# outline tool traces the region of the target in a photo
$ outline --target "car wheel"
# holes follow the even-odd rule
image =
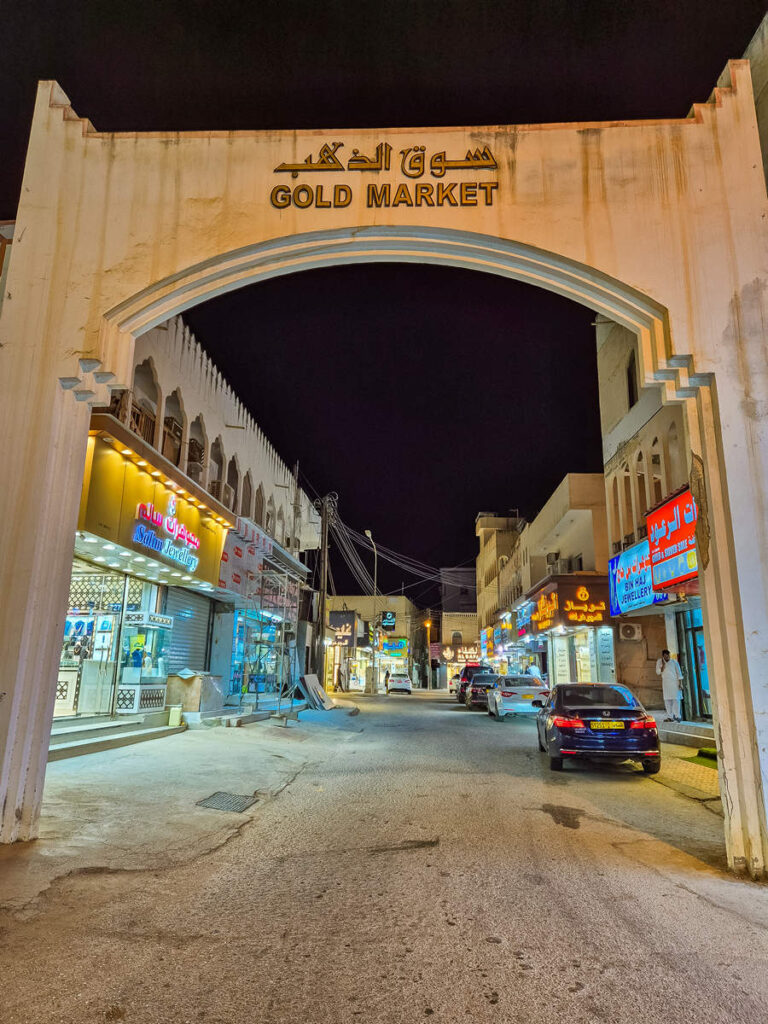
[[[550,770],[555,771],[561,771],[563,768],[563,757],[549,757],[549,764]]]
[[[495,717],[498,722],[503,722],[505,718],[505,714],[501,713],[498,703],[497,703],[495,711]]]
[[[642,767],[645,774],[655,774],[659,772],[661,767],[660,759],[655,759],[653,760],[643,760]]]
[[[546,752],[546,749],[542,742],[537,729],[537,735],[538,747],[540,752]]]

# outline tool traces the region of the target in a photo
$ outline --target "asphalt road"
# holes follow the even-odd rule
[[[614,1024],[768,1021],[768,889],[724,874],[721,819],[631,768],[577,768],[553,774],[537,750],[531,721],[499,723],[440,698],[393,696],[359,700],[361,712],[328,737],[327,757],[306,765],[293,782],[220,849],[170,870],[100,872],[59,880],[27,915],[3,918],[0,933],[0,1020],[11,1022],[259,1022],[464,1022],[610,1022]]]

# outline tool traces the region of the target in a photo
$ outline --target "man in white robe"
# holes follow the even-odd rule
[[[678,661],[671,658],[670,651],[665,649],[656,664],[656,674],[661,676],[663,694],[667,715],[666,721],[681,721],[682,673]]]

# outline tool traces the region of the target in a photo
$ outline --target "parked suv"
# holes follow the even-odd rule
[[[458,702],[462,704],[466,704],[466,690],[474,675],[478,673],[492,673],[493,671],[491,667],[487,665],[465,665],[461,672],[456,689],[456,697]]]

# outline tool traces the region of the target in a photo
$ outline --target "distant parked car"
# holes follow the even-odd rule
[[[456,696],[459,703],[466,704],[466,689],[475,674],[480,673],[491,673],[492,669],[486,665],[465,665],[460,674],[459,683],[456,690]]]
[[[488,713],[499,721],[512,714],[536,714],[539,709],[533,706],[534,700],[546,700],[549,694],[548,690],[539,679],[531,675],[502,676],[497,679],[493,689],[488,692]]]
[[[550,768],[556,771],[562,770],[564,758],[578,758],[606,760],[618,763],[628,760],[640,763],[646,773],[658,773],[661,763],[657,725],[634,694],[627,688],[616,684],[584,684],[568,683],[555,685],[546,701],[534,700],[534,706],[538,708],[537,727],[539,749],[548,755]]]
[[[457,673],[451,677],[449,681],[448,688],[450,694],[455,694],[457,690],[458,686],[460,682],[460,674]]]
[[[499,678],[497,674],[491,673],[476,673],[468,685],[466,691],[465,703],[468,708],[479,707],[488,708],[488,691],[492,689]]]
[[[399,692],[404,692],[412,695],[412,682],[407,673],[394,673],[389,676],[388,693]]]

